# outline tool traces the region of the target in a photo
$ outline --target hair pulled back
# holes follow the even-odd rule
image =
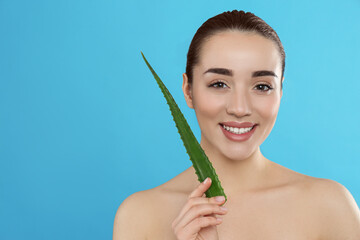
[[[242,11],[234,10],[221,13],[209,19],[201,25],[195,34],[191,42],[188,52],[187,56],[186,73],[188,77],[189,84],[192,85],[193,77],[193,68],[199,61],[199,55],[203,42],[207,39],[219,32],[229,30],[238,30],[244,32],[253,32],[265,37],[266,38],[274,41],[278,48],[281,57],[282,71],[280,80],[281,82],[284,73],[285,67],[285,52],[282,44],[277,34],[274,29],[269,26],[266,22],[252,13]],[[281,89],[282,87],[282,81],[281,83]]]

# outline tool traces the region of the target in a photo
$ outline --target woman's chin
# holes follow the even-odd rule
[[[206,141],[209,139],[202,135],[201,147],[202,147],[207,155],[211,158],[222,159],[226,159],[230,161],[242,161],[250,158],[259,151],[259,147],[256,143],[248,141],[249,142],[240,144],[235,142],[229,142],[225,141],[215,142]]]
[[[250,158],[256,154],[258,148],[256,148],[251,151],[249,151],[249,148],[245,149],[239,148],[240,147],[233,149],[227,149],[227,151],[222,152],[222,155],[227,159],[231,161],[242,161],[246,160]]]

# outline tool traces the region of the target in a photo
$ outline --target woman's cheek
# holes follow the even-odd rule
[[[258,98],[257,97],[254,101],[253,107],[254,105],[256,108],[256,112],[260,114],[263,119],[272,120],[273,120],[274,123],[278,112],[280,102],[280,98],[276,95],[275,94],[270,96]]]
[[[196,94],[195,104],[195,108],[198,113],[205,116],[215,116],[221,109],[222,103],[221,96],[219,95],[213,94],[210,92],[205,90],[205,89],[200,93],[202,94]]]
[[[195,107],[195,111],[198,122],[199,125],[202,130],[202,134],[207,135],[209,136],[206,137],[210,137],[208,134],[211,134],[211,131],[207,130],[212,128],[213,126],[219,124],[217,123],[224,119],[219,118],[223,115],[219,114],[222,110],[222,105],[221,100],[217,97],[210,94],[201,94],[203,95],[200,95],[202,97],[197,99]]]

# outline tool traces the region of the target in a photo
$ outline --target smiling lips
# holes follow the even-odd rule
[[[255,131],[257,124],[256,124],[249,122],[240,123],[236,122],[224,122],[220,123],[221,128],[224,134],[229,140],[234,141],[245,141],[249,139]]]

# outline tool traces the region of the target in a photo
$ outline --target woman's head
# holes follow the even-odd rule
[[[280,78],[283,70],[283,65],[277,42],[254,31],[242,31],[226,28],[212,33],[195,45],[196,52],[195,60],[190,58],[192,84],[185,72],[183,76],[183,89],[186,101],[189,107],[194,108],[201,131],[201,145],[208,151],[213,151],[230,159],[245,159],[254,154],[260,145],[267,137],[274,126],[280,104],[282,93],[281,82]],[[250,130],[248,134],[243,133]]]
[[[204,42],[217,33],[224,31],[233,30],[237,30],[243,32],[249,32],[258,34],[274,42],[276,45],[280,54],[282,70],[280,80],[282,81],[283,77],[285,68],[285,52],[282,44],[276,32],[264,21],[260,18],[256,16],[252,13],[248,12],[233,10],[232,12],[228,11],[215,16],[209,19],[201,25],[202,26],[198,29],[193,38],[188,51],[187,58],[186,73],[189,80],[191,86],[193,79],[193,68],[199,61],[201,49]],[[282,87],[282,82],[281,83],[281,89]]]

